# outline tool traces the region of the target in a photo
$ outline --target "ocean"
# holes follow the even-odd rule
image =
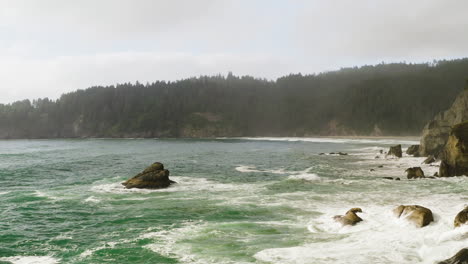
[[[439,170],[437,166],[420,165],[424,159],[407,156],[398,159],[379,154],[395,144],[402,144],[404,148],[418,143],[418,138],[358,139],[324,138],[222,138],[201,140],[189,139],[75,139],[65,140],[0,140],[0,263],[28,264],[83,263],[304,263],[432,263],[450,257],[468,244],[468,226],[453,229],[453,217],[468,204],[468,177],[407,180],[404,170],[413,166],[421,166],[427,176]],[[178,183],[166,189],[154,190],[124,189],[121,183],[157,161],[162,162],[170,172],[170,178]],[[392,215],[392,209],[401,204],[418,204],[433,210],[435,221],[425,228],[418,228]],[[352,207],[361,207],[363,221],[354,226],[343,227],[332,220],[333,215],[343,214]],[[401,177],[402,181],[384,180],[386,176]],[[350,155],[318,155],[342,151]]]

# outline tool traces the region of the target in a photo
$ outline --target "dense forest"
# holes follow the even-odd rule
[[[435,61],[431,63],[417,64],[398,63],[348,68],[312,75],[292,74],[272,81],[245,76],[237,77],[230,73],[226,76],[204,76],[172,82],[159,81],[147,84],[129,83],[103,87],[98,86],[65,94],[56,100],[44,99],[18,101],[10,104],[0,104],[0,138],[53,138],[94,137],[201,137],[234,136],[301,136],[324,135],[419,135],[425,123],[440,111],[448,108],[458,93],[463,89],[468,78],[468,58],[448,61]]]

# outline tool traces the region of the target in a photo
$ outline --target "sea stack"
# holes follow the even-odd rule
[[[453,126],[468,120],[468,82],[464,90],[464,91],[459,94],[451,107],[447,110],[436,115],[433,120],[427,123],[423,130],[420,143],[419,154],[421,156],[433,155],[435,158],[439,158],[439,155],[447,143],[451,128]]]
[[[169,179],[169,171],[164,168],[163,164],[159,162],[155,162],[150,166],[140,173],[128,180],[122,183],[127,189],[134,188],[139,188],[156,189],[169,187],[172,183],[176,183]]]
[[[442,151],[440,155],[441,161],[439,172],[439,177],[444,177],[457,176],[468,175],[468,122],[463,122],[452,127],[446,144]]]
[[[459,227],[465,224],[468,224],[468,206],[467,206],[463,209],[465,210],[460,211],[456,216],[454,220],[454,227]]]
[[[396,146],[391,146],[389,150],[388,155],[392,155],[397,157],[400,158],[402,157],[402,150],[401,145],[394,145]]]

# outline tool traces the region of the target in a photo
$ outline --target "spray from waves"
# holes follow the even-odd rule
[[[52,257],[48,256],[16,256],[14,257],[6,257],[0,258],[1,261],[9,262],[13,264],[58,264],[59,262],[58,260]]]
[[[5,192],[0,192],[0,195],[4,195],[9,193],[9,191],[3,191]]]
[[[356,263],[433,263],[450,257],[460,249],[466,247],[468,240],[468,226],[455,229],[453,227],[453,218],[460,208],[454,205],[463,204],[463,199],[456,195],[445,195],[432,197],[434,200],[424,202],[426,198],[422,197],[418,200],[406,201],[412,204],[420,204],[432,209],[434,213],[435,222],[423,228],[417,228],[403,219],[396,218],[392,212],[393,207],[383,204],[394,204],[390,201],[382,203],[380,206],[372,201],[375,197],[369,197],[369,201],[364,204],[359,203],[364,211],[361,216],[365,220],[354,226],[341,226],[332,220],[333,215],[341,214],[354,205],[349,203],[355,197],[348,197],[347,205],[337,203],[346,195],[335,197],[336,202],[326,199],[321,203],[311,205],[306,209],[318,210],[323,214],[309,221],[307,228],[316,237],[321,237],[324,242],[308,244],[287,248],[272,248],[259,251],[254,255],[257,260],[270,263],[348,263],[351,258]],[[376,195],[386,201],[386,196]],[[393,195],[388,194],[388,199]]]
[[[241,165],[237,167],[236,166],[235,170],[245,173],[269,173],[274,174],[291,175],[287,178],[290,180],[316,181],[321,179],[317,174],[313,173],[309,173],[312,169],[312,167],[306,169],[302,171],[289,171],[282,168],[278,169],[270,170],[259,170],[254,166]]]

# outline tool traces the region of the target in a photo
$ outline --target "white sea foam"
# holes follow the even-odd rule
[[[35,197],[47,198],[53,200],[59,200],[59,198],[50,194],[46,193],[42,191],[36,190],[34,194],[37,196]]]
[[[314,181],[321,180],[321,179],[317,174],[311,173],[299,173],[301,174],[297,174],[289,176],[288,179],[293,180],[299,180],[310,181]]]
[[[116,183],[102,184],[91,187],[91,191],[102,193],[114,193],[118,194],[139,193],[145,194],[163,192],[184,192],[221,191],[236,191],[243,186],[247,188],[253,187],[255,185],[247,184],[237,184],[221,183],[209,180],[204,178],[190,177],[173,176],[170,178],[178,183],[173,184],[167,188],[159,189],[139,189],[135,188],[131,189],[127,189],[120,183]]]
[[[9,191],[3,191],[5,192],[0,192],[0,195],[4,195],[10,193]]]
[[[275,141],[298,142],[302,142],[325,143],[356,143],[367,144],[371,143],[380,144],[405,144],[410,145],[415,144],[419,144],[419,140],[405,139],[381,138],[325,138],[320,138],[294,137],[244,137],[239,139],[247,140],[260,141]]]
[[[0,258],[1,261],[11,262],[13,264],[58,264],[59,262],[58,260],[52,257],[48,256],[16,256],[14,257],[6,257]]]
[[[93,196],[91,196],[87,198],[83,201],[90,203],[99,203],[100,201],[99,199]]]

